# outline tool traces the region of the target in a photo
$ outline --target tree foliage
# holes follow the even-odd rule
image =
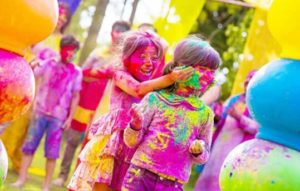
[[[81,52],[79,60],[79,64],[83,64],[83,63],[86,59],[92,50],[96,47],[97,43],[97,39],[102,23],[103,19],[105,15],[106,8],[109,2],[109,0],[97,0],[96,4],[96,8],[94,13],[91,25],[89,28],[88,33],[88,35],[85,41],[84,42]]]
[[[91,21],[94,14],[95,8],[96,0],[82,0],[78,9],[72,17],[71,23],[67,29],[67,33],[71,33],[76,36],[77,40],[78,38],[79,40],[82,44],[87,36],[87,31],[91,23],[91,22],[86,24],[89,24],[86,26],[82,26],[81,23],[82,18],[84,17]]]
[[[222,63],[220,71],[226,76],[226,80],[222,87],[222,92],[221,99],[226,99],[230,94],[233,84],[240,60],[241,60],[243,53],[244,46],[247,38],[247,33],[253,16],[254,10],[244,7],[222,3],[217,2],[207,1],[207,2],[202,12],[199,16],[197,21],[195,24],[191,33],[194,34],[198,34],[202,37],[210,42],[217,50],[221,55],[223,63]]]

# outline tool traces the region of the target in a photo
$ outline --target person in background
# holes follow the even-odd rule
[[[72,63],[75,54],[79,48],[79,42],[72,36],[69,35],[62,38],[60,44],[60,59],[55,61],[54,57],[44,61],[39,65],[34,68],[35,77],[39,80],[39,84],[33,110],[31,124],[25,141],[22,148],[23,154],[18,180],[12,185],[16,187],[21,187],[25,183],[27,176],[27,171],[32,162],[33,156],[44,134],[46,134],[45,147],[44,146],[45,157],[47,158],[46,165],[46,175],[41,190],[46,191],[50,190],[50,183],[55,167],[56,159],[59,158],[60,145],[63,131],[63,129],[69,126],[73,115],[74,109],[77,104],[81,87],[82,75],[81,70]]]
[[[156,33],[157,33],[157,29],[155,28],[153,24],[149,23],[142,23],[138,26],[138,30],[143,31],[148,31],[149,32],[150,31]]]
[[[59,16],[57,25],[55,31],[48,40],[46,40],[33,46],[29,52],[25,56],[25,58],[31,65],[41,61],[42,60],[48,59],[52,57],[56,58],[60,55],[58,54],[59,50],[59,44],[61,37],[64,32],[65,28],[67,27],[70,22],[71,16],[68,5],[64,3],[59,3]],[[15,171],[19,171],[22,155],[21,147],[25,139],[28,128],[30,123],[31,109],[19,118],[9,124],[7,128],[1,136],[3,142],[6,147],[8,155],[12,162],[12,166]],[[13,134],[15,138],[11,139],[11,134]]]
[[[75,152],[77,148],[83,140],[87,127],[90,125],[101,100],[105,92],[105,89],[110,78],[112,78],[112,67],[114,63],[115,50],[119,40],[120,40],[122,34],[130,29],[130,25],[126,22],[122,21],[118,21],[113,24],[111,34],[112,42],[110,46],[106,51],[99,54],[95,52],[91,54],[82,68],[83,74],[82,88],[80,92],[80,98],[73,117],[70,127],[67,131],[67,143],[60,168],[59,177],[53,181],[53,184],[57,186],[63,186],[67,179],[70,172],[70,168],[74,157]]]

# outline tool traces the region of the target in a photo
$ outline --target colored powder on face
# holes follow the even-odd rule
[[[188,87],[192,87],[196,90],[199,90],[201,87],[199,82],[200,80],[200,76],[201,76],[200,72],[195,70],[191,76],[187,80],[183,82],[183,85]]]

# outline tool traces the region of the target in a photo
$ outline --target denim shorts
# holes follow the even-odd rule
[[[44,156],[47,158],[51,159],[55,159],[59,158],[60,146],[63,130],[62,128],[63,122],[60,120],[51,116],[46,115],[41,113],[36,113],[32,120],[28,131],[27,136],[23,145],[22,150],[24,154],[33,155],[38,147],[41,140],[45,132],[46,136],[44,148]]]

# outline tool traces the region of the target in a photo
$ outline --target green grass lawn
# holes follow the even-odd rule
[[[18,176],[16,172],[14,172],[10,167],[9,169],[6,181],[5,181],[4,185],[0,190],[7,191],[40,191],[41,189],[45,172],[44,168],[45,168],[46,159],[44,157],[44,138],[41,142],[41,143],[34,156],[34,158],[31,166],[29,170],[29,174],[28,179],[26,183],[23,188],[20,189],[10,186],[11,183],[15,182]],[[54,175],[53,179],[57,178],[58,176],[61,161],[65,147],[65,140],[63,140],[61,150],[61,155],[60,153],[61,158],[57,161]],[[51,191],[64,191],[68,189],[64,188],[60,188],[53,185],[51,188]],[[72,165],[71,172],[74,170],[76,161],[74,160]],[[80,150],[78,149],[77,153]]]
[[[43,147],[44,149],[44,141],[43,139],[34,157],[30,170],[30,172],[34,171],[36,173],[29,173],[29,176],[27,181],[23,188],[19,189],[16,188],[9,185],[18,179],[17,178],[17,173],[10,169],[8,173],[7,178],[5,182],[3,187],[0,190],[7,191],[40,191],[44,177],[43,176],[45,173],[44,169],[46,160],[45,161]],[[192,191],[198,176],[193,168],[189,183],[185,185],[184,190],[187,191]],[[58,175],[61,162],[61,158],[57,161],[57,162],[55,170],[54,179],[57,178]],[[64,188],[60,188],[53,185],[51,189],[51,191],[65,191],[68,189]],[[62,153],[64,152],[65,146],[65,140],[63,140],[61,152],[61,156],[62,158]],[[75,165],[75,160],[74,160],[72,165],[71,172],[73,172]]]

